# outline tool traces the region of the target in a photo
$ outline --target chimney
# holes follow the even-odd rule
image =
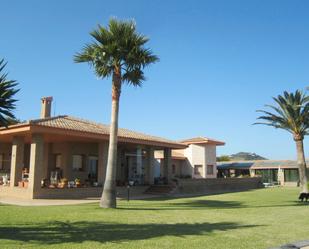
[[[41,119],[46,118],[52,117],[51,116],[51,106],[53,98],[54,97],[48,96],[50,97],[45,97],[41,98],[42,103],[41,104],[41,113],[40,117]]]

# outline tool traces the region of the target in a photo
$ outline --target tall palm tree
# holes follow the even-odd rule
[[[122,84],[125,83],[135,86],[141,86],[145,79],[143,69],[148,65],[157,61],[158,57],[154,55],[150,49],[144,47],[148,40],[147,38],[136,31],[136,27],[134,21],[119,21],[115,19],[111,19],[107,27],[100,26],[89,34],[95,39],[92,43],[85,45],[81,52],[76,54],[74,59],[76,63],[86,62],[90,64],[94,69],[96,75],[101,78],[105,78],[112,77],[112,103],[108,160],[104,185],[100,206],[106,208],[116,208],[116,186],[115,182],[116,174],[117,152],[118,119],[119,107],[119,101]]]
[[[275,106],[271,105],[267,105],[273,112],[262,110],[257,110],[265,115],[258,117],[259,120],[263,120],[266,122],[258,122],[255,124],[262,124],[285,130],[291,133],[296,144],[297,154],[297,162],[299,170],[299,177],[301,189],[301,192],[308,193],[307,177],[306,170],[307,172],[305,159],[303,142],[305,135],[308,135],[309,127],[309,96],[298,90],[293,93],[289,93],[285,91],[283,95],[278,95],[278,97],[273,99],[277,105]]]
[[[14,117],[13,111],[16,107],[15,103],[17,100],[13,98],[15,97],[13,96],[20,90],[15,88],[17,86],[17,82],[14,80],[8,80],[7,77],[7,73],[4,73],[3,71],[7,63],[4,62],[3,58],[1,61],[0,59],[0,126],[4,126],[6,127],[10,124],[12,120],[15,120],[15,115]]]

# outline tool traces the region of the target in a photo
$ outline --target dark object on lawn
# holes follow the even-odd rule
[[[309,197],[309,193],[301,193],[299,197],[299,201],[300,200],[303,202],[305,198],[306,203],[308,201]]]

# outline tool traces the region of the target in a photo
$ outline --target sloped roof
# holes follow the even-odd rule
[[[192,138],[184,140],[179,141],[179,142],[187,145],[194,144],[213,144],[218,146],[223,145],[225,145],[225,142],[217,140],[204,137],[196,137]]]
[[[289,160],[259,160],[255,161],[252,167],[252,169],[275,168],[298,168],[297,161]]]
[[[253,166],[254,162],[249,161],[248,163],[248,161],[238,162],[231,162],[227,161],[229,162],[217,162],[217,169],[249,169]]]
[[[30,120],[28,122],[15,125],[7,127],[8,129],[13,128],[17,128],[23,126],[36,126],[43,127],[60,129],[65,132],[66,131],[76,131],[87,134],[95,134],[108,136],[110,131],[110,126],[108,125],[98,123],[91,121],[78,118],[70,116],[62,115],[64,116],[57,116],[49,118]],[[185,148],[186,146],[182,144],[175,141],[163,138],[129,130],[128,129],[118,128],[118,137],[119,141],[139,142],[140,143],[144,141],[150,143],[148,142],[153,142],[157,145],[167,146],[173,148]]]
[[[297,169],[298,168],[297,163],[296,161],[290,160],[255,160],[251,161],[236,161],[218,162],[217,164],[217,168],[220,169],[272,169],[285,168],[289,168],[293,169],[293,168]],[[307,161],[307,163],[307,168],[309,165]]]

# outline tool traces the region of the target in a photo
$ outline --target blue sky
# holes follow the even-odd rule
[[[280,94],[285,90],[292,91],[304,88],[309,85],[309,2],[305,0],[268,0],[160,1],[121,1],[82,1],[0,0],[1,12],[1,20],[0,57],[4,57],[8,62],[7,68],[10,78],[18,80],[21,89],[16,114],[20,119],[38,118],[40,110],[40,97],[52,95],[55,99],[54,110],[55,114],[67,114],[106,123],[110,121],[111,81],[97,79],[87,64],[73,64],[73,55],[80,50],[85,43],[91,41],[89,34],[98,24],[105,25],[111,17],[126,19],[132,18],[136,21],[138,30],[150,38],[149,46],[160,58],[160,62],[146,69],[147,80],[141,88],[124,87],[121,98],[120,115],[120,127],[127,128],[173,139],[180,139],[198,136],[205,136],[220,139],[226,142],[226,146],[218,148],[218,154],[229,154],[241,151],[255,152],[271,159],[295,159],[295,146],[289,133],[262,126],[252,126],[257,116],[256,110],[262,108],[264,104],[272,103],[271,97]],[[307,138],[304,145],[309,149]]]

